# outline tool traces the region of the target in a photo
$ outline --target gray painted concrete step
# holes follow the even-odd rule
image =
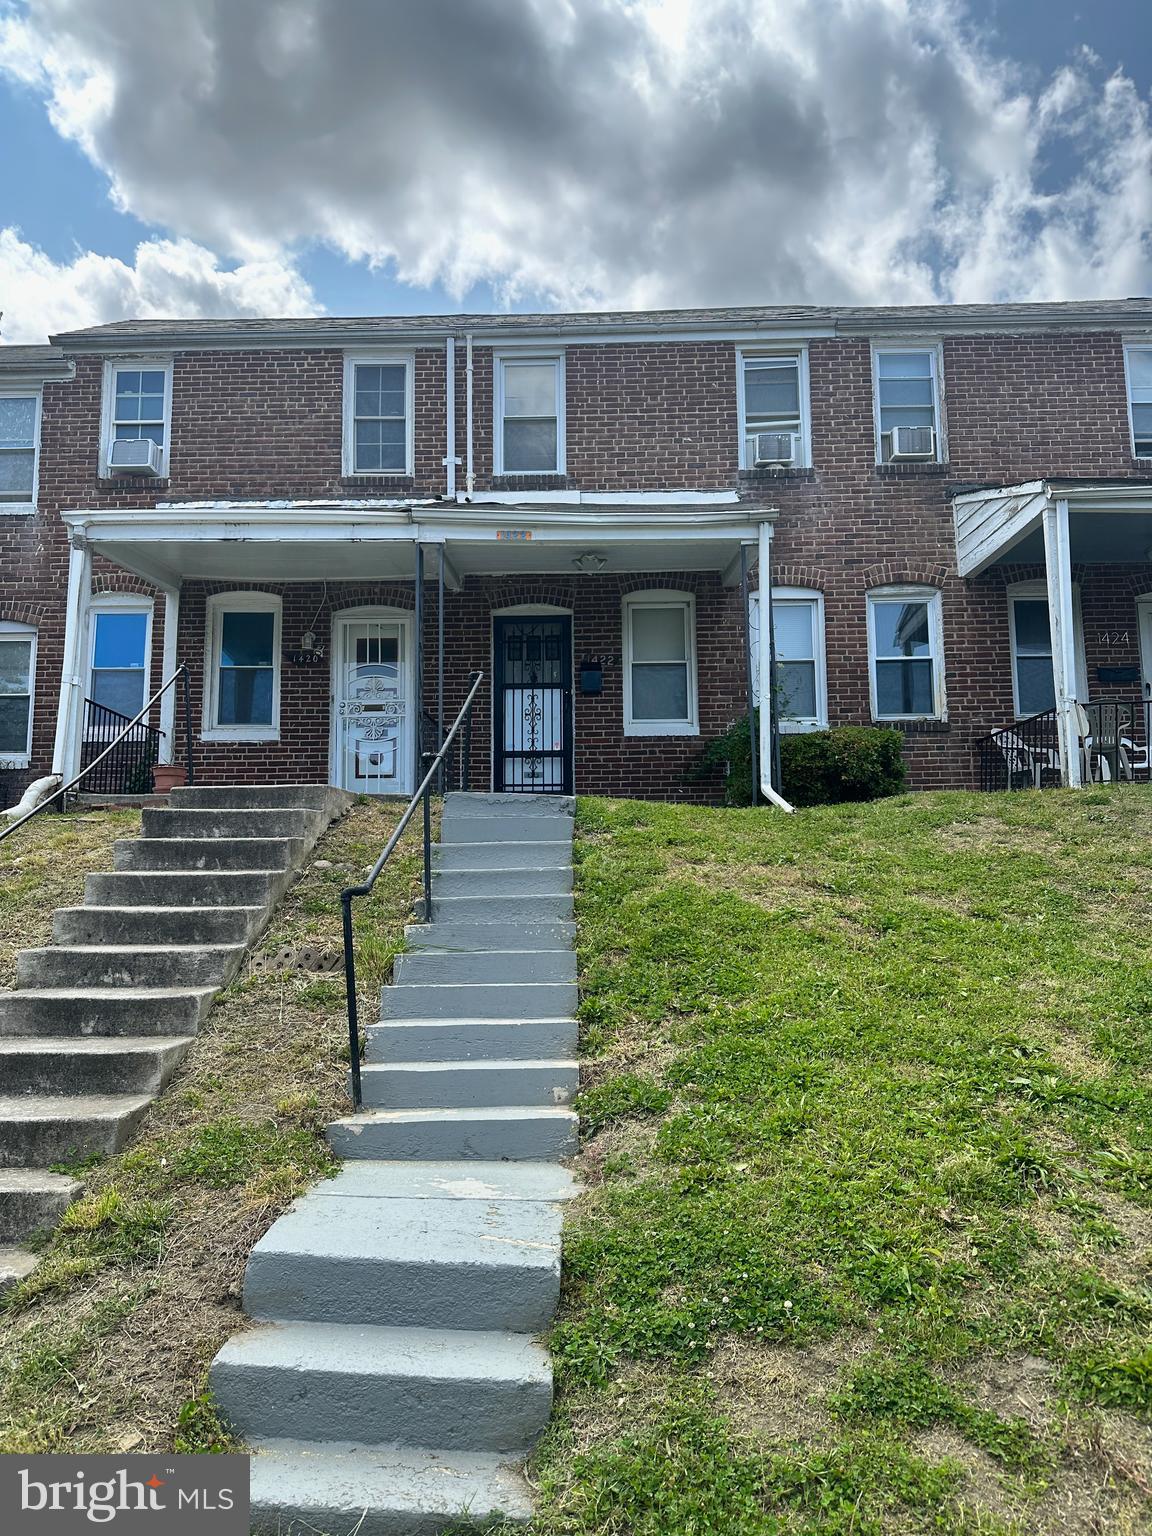
[[[566,840],[547,842],[443,843],[433,848],[434,868],[443,872],[467,869],[524,868],[552,868],[571,864],[571,843]]]
[[[545,1427],[551,1407],[551,1371],[546,1353],[533,1339],[516,1334],[305,1323],[264,1324],[230,1339],[210,1367],[210,1385],[227,1420],[243,1436],[435,1447],[449,1451],[526,1451]]]
[[[448,844],[500,842],[559,842],[570,844],[572,835],[572,822],[564,817],[537,815],[526,816],[461,815],[448,811],[443,814],[441,824],[441,843]]]
[[[18,1247],[5,1246],[0,1248],[0,1296],[27,1277],[38,1267],[39,1257]]]
[[[94,1155],[107,1156],[120,1150],[132,1134],[151,1101],[149,1096],[115,1095],[93,1095],[53,1096],[0,1096],[0,1167],[42,1167],[59,1163],[73,1163]]]
[[[432,1162],[376,1161],[364,1159],[346,1163],[338,1174],[315,1185],[309,1194],[316,1197],[353,1198],[377,1198],[381,1193],[402,1198],[441,1199],[450,1200],[556,1202],[574,1198],[580,1192],[573,1174],[561,1165],[549,1162]]]
[[[394,964],[394,979],[397,984],[409,985],[435,983],[498,982],[576,982],[576,961],[571,949],[534,949],[524,950],[493,948],[469,953],[420,953],[399,955]]]
[[[156,944],[132,946],[59,946],[21,951],[17,957],[17,987],[155,987],[159,986],[222,987],[238,969],[246,952],[246,945],[219,945]]]
[[[139,1094],[155,1095],[162,1091],[192,1044],[191,1038],[166,1036],[149,1038],[0,1037],[0,1095]]]
[[[575,937],[575,923],[569,920],[527,923],[505,921],[469,922],[438,919],[430,923],[409,925],[404,929],[408,951],[449,952],[476,952],[490,949],[549,950],[571,948]]]
[[[549,1019],[467,1019],[457,1018],[401,1020],[367,1027],[365,1057],[367,1062],[427,1062],[481,1060],[568,1060],[576,1053],[579,1027],[573,1017]]]
[[[265,809],[167,808],[144,810],[142,814],[142,835],[146,838],[265,838],[298,837],[315,840],[325,828],[325,818],[320,812],[306,809]]]
[[[89,874],[85,882],[85,904],[95,906],[155,906],[188,907],[266,906],[279,898],[292,879],[289,869],[235,871],[131,871]]]
[[[87,945],[132,946],[142,944],[248,944],[255,938],[264,922],[265,908],[261,905],[212,907],[116,906],[88,906],[57,909],[53,919],[53,936],[56,943],[63,945]]]
[[[0,992],[0,1037],[25,1036],[97,1036],[196,1035],[216,992],[211,988],[86,988],[45,988]]]
[[[507,1524],[525,1524],[532,1512],[530,1491],[517,1468],[500,1455],[269,1440],[254,1442],[251,1469],[251,1529],[254,1536],[311,1536],[317,1532],[355,1533],[359,1536],[432,1536],[493,1513]]]
[[[330,820],[354,804],[355,795],[324,785],[278,785],[194,786],[178,786],[171,791],[169,799],[172,807],[178,809],[287,809],[302,808],[322,811]]]
[[[574,816],[575,802],[572,796],[531,793],[513,793],[470,791],[451,791],[445,797],[444,806],[445,814],[490,816],[507,815],[518,817],[525,815],[546,815],[562,817],[571,822]]]
[[[381,1020],[431,1018],[542,1018],[571,1016],[577,1007],[578,995],[575,983],[488,983],[391,985],[383,990]]]
[[[0,1244],[7,1244],[22,1238],[35,1231],[55,1227],[66,1208],[81,1194],[82,1186],[78,1181],[65,1175],[38,1168],[14,1167],[0,1170]]]
[[[307,840],[300,838],[248,838],[238,839],[208,838],[196,839],[179,837],[167,839],[155,838],[133,840],[121,839],[114,843],[114,866],[117,871],[151,870],[160,871],[236,870],[241,871],[283,870],[300,861],[308,847]]]
[[[531,867],[512,869],[474,869],[434,872],[432,878],[433,901],[445,897],[487,896],[492,897],[567,893],[573,889],[573,871],[570,862],[545,868]]]
[[[348,1158],[442,1160],[501,1159],[534,1161],[565,1158],[577,1150],[577,1116],[569,1110],[550,1107],[497,1107],[476,1109],[372,1110],[330,1123],[327,1134],[335,1155]]]
[[[434,1328],[540,1332],[549,1324],[558,1302],[560,1282],[560,1208],[540,1201],[452,1201],[380,1195],[371,1199],[307,1194],[275,1223],[253,1248],[244,1277],[244,1309],[252,1317]]]
[[[381,1065],[363,1064],[362,1071],[363,1098],[365,1105],[390,1109],[423,1108],[473,1108],[507,1106],[552,1106],[568,1104],[579,1088],[579,1069],[576,1061],[554,1060],[505,1060],[481,1061],[395,1062]]]
[[[433,892],[433,920],[449,924],[466,923],[506,922],[521,919],[536,922],[571,919],[574,911],[572,891],[555,894],[533,892],[521,895],[502,894],[496,897],[481,895],[453,896]]]

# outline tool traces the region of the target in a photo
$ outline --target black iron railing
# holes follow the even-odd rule
[[[1148,782],[1152,777],[1149,745],[1152,740],[1152,700],[1106,698],[1075,707],[1076,738],[1084,781],[1127,781]],[[983,791],[1058,788],[1063,780],[1056,709],[1050,709],[991,733],[974,743],[978,761],[978,782]]]
[[[86,774],[85,785],[88,792],[111,794],[147,794],[153,790],[153,769],[159,758],[162,732],[144,720],[133,722],[132,718],[90,699],[85,699],[81,756],[81,771]],[[108,754],[102,750],[114,741],[114,746]]]
[[[436,752],[422,752],[423,779],[406,806],[393,832],[365,881],[341,892],[345,983],[353,1103],[360,1109],[362,1102],[362,1089],[352,905],[354,898],[369,895],[405,831],[418,805],[422,807],[423,869],[423,921],[430,921],[432,914],[431,881],[431,799],[434,783],[442,776],[446,782],[452,780],[449,768],[453,745],[457,744],[458,770],[455,779],[457,788],[468,789],[471,740],[471,712],[484,674],[478,670],[471,675],[468,693],[454,722]]]
[[[125,722],[108,743],[73,778],[39,802],[32,810],[0,831],[0,842],[36,816],[66,798],[108,761],[113,760],[124,742],[134,740],[136,732],[153,708],[166,693],[180,682],[182,691],[186,779],[193,784],[195,775],[193,749],[189,676],[186,664],[182,665],[152,696],[135,716]]]

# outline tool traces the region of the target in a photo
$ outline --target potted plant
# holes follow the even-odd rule
[[[187,771],[184,765],[173,763],[157,763],[153,769],[153,784],[154,792],[161,794],[170,792],[173,788],[184,785],[187,781]]]

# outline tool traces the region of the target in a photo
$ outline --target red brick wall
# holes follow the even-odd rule
[[[942,590],[950,724],[909,736],[908,755],[917,786],[964,782],[970,773],[972,737],[1007,718],[1011,703],[1003,574],[963,583],[956,577],[948,485],[1059,474],[1124,477],[1144,473],[1130,454],[1121,338],[1114,334],[954,337],[943,345],[948,465],[875,466],[871,358],[868,340],[816,338],[809,345],[814,470],[739,472],[734,345],[714,342],[573,345],[566,349],[567,476],[501,478],[501,489],[567,486],[586,490],[739,489],[749,499],[779,509],[774,563],[777,582],[819,587],[826,597],[830,713],[833,723],[868,719],[865,595],[868,586],[895,580],[922,580]],[[445,487],[444,353],[430,346],[415,352],[416,445],[414,477],[341,478],[343,355],[338,349],[189,352],[177,356],[174,371],[170,481],[98,480],[102,361],[80,356],[74,381],[45,386],[38,514],[31,519],[0,515],[0,617],[38,623],[40,634],[33,773],[47,770],[55,724],[67,564],[61,509],[149,506],[160,500],[228,498],[337,498],[361,495],[439,495]],[[462,676],[489,644],[488,614],[493,603],[548,600],[576,608],[576,650],[619,655],[621,577],[472,580],[448,608],[453,676]],[[577,701],[580,788],[666,794],[687,793],[679,776],[693,742],[622,738],[619,668],[608,667],[602,697]],[[674,582],[698,593],[701,714],[705,734],[721,728],[742,707],[737,598],[712,576],[627,579],[638,587]],[[284,739],[276,746],[207,757],[218,771],[316,777],[326,772],[327,671],[286,670]],[[1134,592],[1152,588],[1152,570],[1135,566],[1085,570],[1083,600],[1091,670],[1093,635],[1129,635],[1103,659],[1136,652]],[[492,487],[493,348],[477,346],[474,361],[475,465],[478,489]],[[184,596],[181,653],[203,654],[195,627],[206,587],[192,584]],[[285,588],[285,644],[315,606],[314,587]],[[95,590],[147,590],[146,583],[98,563]],[[457,449],[464,459],[465,380],[463,348],[457,350]],[[155,607],[153,682],[158,680],[164,603]],[[350,590],[349,603],[381,600],[374,585]],[[387,601],[411,603],[400,588]]]

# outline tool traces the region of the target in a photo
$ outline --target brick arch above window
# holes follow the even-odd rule
[[[942,588],[947,584],[952,574],[948,566],[935,563],[918,563],[904,559],[896,558],[865,567],[858,575],[866,588],[889,586],[919,585]]]
[[[532,579],[510,577],[494,582],[486,591],[487,606],[493,611],[523,606],[548,606],[572,611],[575,605],[575,579],[560,582],[554,577]]]
[[[819,592],[826,591],[827,577],[826,572],[821,568],[809,565],[793,563],[786,564],[773,562],[771,571],[773,586],[801,588]]]
[[[26,625],[38,629],[49,616],[48,605],[43,603],[13,603],[0,603],[0,622]]]
[[[91,590],[93,596],[119,594],[137,595],[151,599],[155,598],[158,590],[155,585],[142,578],[123,571],[114,570],[92,573]]]

